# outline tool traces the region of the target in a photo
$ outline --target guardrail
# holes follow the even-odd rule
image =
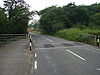
[[[78,40],[82,42],[87,43],[94,45],[100,46],[100,36],[98,35],[85,34],[77,34]]]
[[[1,44],[6,41],[13,40],[15,40],[23,38],[27,38],[28,34],[0,34],[0,42]]]

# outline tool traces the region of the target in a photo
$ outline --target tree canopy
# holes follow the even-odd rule
[[[90,23],[97,25],[100,25],[99,20],[100,9],[99,11],[100,7],[100,3],[97,4],[97,3],[91,5],[85,6],[87,5],[75,5],[75,3],[69,3],[69,4],[62,7],[54,6],[49,7],[42,10],[38,12],[38,16],[39,14],[41,18],[40,17],[39,23],[39,27],[43,33],[50,34],[54,33],[61,29],[76,27],[82,28],[87,27],[89,27],[91,24]]]
[[[29,5],[23,0],[4,0],[4,8],[0,8],[0,18],[3,18],[1,19],[0,20],[0,25],[3,25],[1,26],[0,26],[0,30],[1,28],[0,33],[10,33],[17,34],[15,33],[19,34],[23,33],[27,33],[27,30],[26,32],[28,25],[28,23],[32,14],[33,13],[29,11]],[[5,22],[6,21],[8,22]]]

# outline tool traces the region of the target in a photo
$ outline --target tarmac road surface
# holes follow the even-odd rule
[[[32,65],[33,63],[32,75],[100,75],[100,49],[94,46],[90,45],[77,42],[70,41],[54,37],[50,36],[43,35],[31,33],[32,39],[34,41],[35,45],[35,49],[33,54],[33,58]]]

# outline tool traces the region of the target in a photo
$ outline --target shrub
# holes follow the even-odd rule
[[[96,35],[100,35],[100,30],[96,30],[95,28],[95,30],[91,29],[84,29],[82,30],[78,28],[72,28],[68,29],[64,29],[59,31],[54,34],[56,36],[70,40],[77,40],[78,42],[78,34],[89,34]]]

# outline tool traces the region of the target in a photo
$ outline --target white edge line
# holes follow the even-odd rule
[[[35,53],[35,57],[37,57],[37,53]]]
[[[32,62],[31,74],[33,74],[33,73],[34,68],[33,70],[33,64]]]
[[[83,60],[84,61],[86,61],[84,58],[78,55],[71,51],[67,49],[66,48],[67,51],[79,58]]]
[[[44,38],[45,40],[45,37],[41,37]]]
[[[34,69],[37,69],[37,61],[35,61],[34,65]]]
[[[31,71],[33,72],[33,65]]]

